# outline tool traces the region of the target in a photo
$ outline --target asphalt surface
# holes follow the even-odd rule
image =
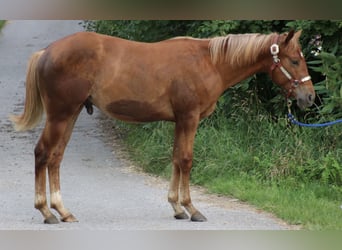
[[[9,21],[0,34],[0,229],[30,230],[73,229],[138,230],[214,230],[218,229],[247,230],[279,230],[292,228],[273,216],[242,203],[236,199],[208,194],[202,188],[192,187],[192,198],[196,207],[208,218],[208,222],[200,223],[173,219],[173,210],[167,201],[168,181],[163,180],[140,172],[127,160],[120,155],[120,148],[115,141],[115,132],[110,125],[108,120],[96,110],[91,117],[83,110],[77,122],[70,142],[67,147],[61,169],[61,191],[65,206],[75,215],[79,222],[75,223],[61,223],[54,225],[45,225],[39,211],[34,208],[34,164],[33,149],[42,129],[42,125],[31,131],[22,133],[15,132],[8,118],[9,113],[22,113],[25,91],[25,79],[26,65],[31,53],[45,47],[54,40],[83,29],[78,21],[30,21]]]

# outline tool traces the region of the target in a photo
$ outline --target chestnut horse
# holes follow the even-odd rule
[[[189,187],[189,177],[192,166],[194,137],[200,120],[210,115],[214,110],[219,97],[225,90],[257,72],[264,72],[269,74],[272,80],[286,92],[288,97],[296,98],[299,107],[303,108],[313,105],[315,93],[298,40],[302,31],[294,32],[285,33],[229,35],[210,39],[196,39],[188,37],[180,37],[154,43],[141,43],[89,32],[76,33],[54,42],[44,49],[33,54],[29,62],[26,83],[26,100],[23,114],[11,118],[15,125],[16,130],[26,130],[36,127],[45,111],[46,123],[34,151],[35,157],[35,206],[43,215],[45,223],[58,223],[58,220],[48,207],[46,193],[46,171],[48,171],[51,207],[58,211],[62,221],[69,222],[78,221],[64,206],[61,198],[59,170],[64,151],[72,132],[75,122],[83,107],[91,114],[95,106],[109,116],[128,122],[149,122],[162,120],[175,122],[175,129],[173,155],[173,169],[168,196],[168,200],[173,208],[175,219],[187,219],[189,214],[192,221],[205,221],[206,219],[192,204]]]

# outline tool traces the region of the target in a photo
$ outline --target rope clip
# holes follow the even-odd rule
[[[288,113],[291,114],[291,110],[292,102],[290,99],[287,99],[287,101]]]

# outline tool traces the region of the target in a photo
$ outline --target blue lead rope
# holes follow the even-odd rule
[[[291,108],[292,102],[290,99],[287,99],[288,113],[288,118],[292,124],[293,124],[304,127],[311,127],[313,128],[329,126],[334,125],[340,123],[342,123],[342,119],[337,120],[329,122],[317,124],[309,124],[300,122],[296,120],[294,116],[291,112]]]
[[[308,124],[297,121],[294,116],[290,113],[288,113],[288,118],[292,124],[293,124],[305,127],[322,127],[334,125],[342,122],[342,119],[341,119],[334,121],[318,124]]]

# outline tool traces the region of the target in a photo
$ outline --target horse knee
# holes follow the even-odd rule
[[[192,165],[193,155],[191,154],[186,154],[181,157],[180,162],[181,170],[185,171],[187,170],[189,171],[191,169]]]

